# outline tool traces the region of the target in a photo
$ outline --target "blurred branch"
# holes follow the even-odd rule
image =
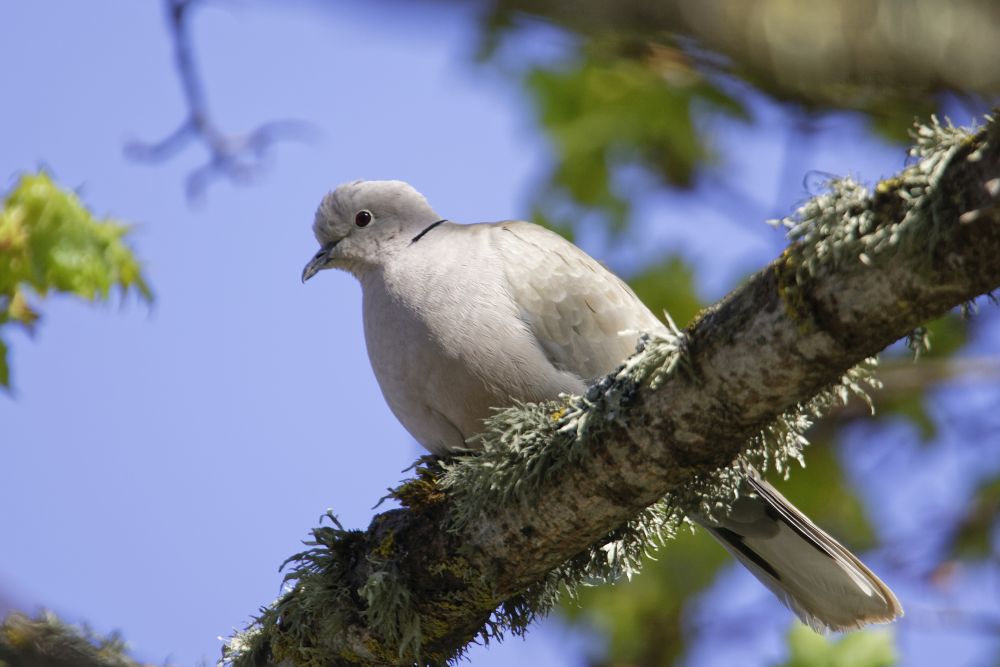
[[[943,382],[980,383],[1000,383],[1000,358],[988,357],[951,357],[923,358],[918,362],[904,359],[882,360],[875,374],[883,386],[871,395],[871,405],[859,400],[852,400],[833,409],[813,426],[811,433],[813,440],[832,437],[845,421],[870,418],[873,407],[876,415],[884,414],[883,409],[887,407],[891,409],[895,401],[913,396]]]
[[[1000,615],[951,607],[947,608],[939,608],[922,605],[910,605],[907,610],[908,621],[923,631],[946,631],[959,630],[974,633],[995,636],[1000,636]]]
[[[228,178],[231,182],[244,184],[252,181],[261,171],[273,145],[282,140],[308,141],[317,131],[310,124],[296,120],[278,120],[265,123],[245,134],[227,134],[219,128],[210,115],[204,89],[196,68],[194,50],[190,35],[190,18],[192,10],[201,0],[165,0],[169,26],[174,48],[175,62],[189,113],[177,129],[162,139],[153,143],[131,142],[125,146],[126,156],[137,161],[155,163],[166,161],[191,144],[200,142],[209,152],[208,162],[190,172],[185,189],[190,200],[201,196],[211,181],[220,178]]]
[[[605,575],[664,536],[653,505],[669,494],[674,512],[722,500],[724,473],[754,447],[787,441],[760,433],[783,433],[800,443],[791,424],[807,425],[794,411],[819,409],[813,397],[846,394],[861,378],[848,371],[921,324],[1000,286],[1000,127],[993,121],[975,135],[935,124],[918,130],[917,162],[870,192],[846,180],[799,208],[785,253],[687,327],[674,355],[652,345],[628,361],[625,369],[643,368],[653,374],[632,378],[626,369],[593,386],[586,401],[569,399],[561,405],[521,406],[500,412],[482,437],[483,453],[448,464],[446,481],[429,468],[393,492],[404,507],[375,516],[367,531],[349,531],[338,525],[315,528],[309,550],[290,559],[295,566],[286,579],[289,591],[261,614],[257,623],[231,640],[224,656],[238,666],[306,662],[321,664],[440,664],[460,654],[468,642],[521,632],[563,592],[595,570]]]
[[[931,0],[873,0],[866,2],[791,3],[784,0],[747,0],[701,3],[684,0],[621,0],[613,3],[600,0],[485,0],[492,11],[486,39],[496,42],[498,34],[517,27],[524,16],[541,18],[590,37],[629,35],[656,43],[671,35],[691,39],[695,48],[684,49],[701,61],[704,68],[731,72],[779,98],[798,101],[808,108],[827,107],[855,108],[871,113],[875,119],[903,116],[906,122],[924,105],[916,103],[946,91],[967,96],[994,96],[1000,93],[1000,70],[993,65],[993,45],[1000,41],[1000,6],[990,0],[955,0],[946,4]]]
[[[921,359],[919,363],[906,360],[895,360],[884,362],[880,365],[877,375],[884,385],[883,393],[889,394],[924,389],[931,385],[948,381],[973,382],[1000,382],[1000,358],[992,357],[958,357],[956,358],[943,358]]]
[[[7,667],[143,667],[143,665],[127,656],[125,642],[116,634],[105,637],[98,637],[85,628],[81,630],[64,623],[50,613],[42,613],[36,618],[31,618],[15,611],[0,622],[0,665]]]

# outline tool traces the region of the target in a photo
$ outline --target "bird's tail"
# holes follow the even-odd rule
[[[903,611],[892,591],[853,554],[813,523],[767,482],[752,475],[747,480],[748,492],[737,500],[729,516],[714,522],[694,516],[707,530],[805,623],[817,631],[855,629],[870,623],[887,623],[902,615]]]

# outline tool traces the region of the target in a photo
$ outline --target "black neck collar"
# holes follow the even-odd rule
[[[421,239],[425,235],[433,229],[446,221],[445,219],[441,219],[431,224],[415,236],[411,241],[411,245],[415,243]]]

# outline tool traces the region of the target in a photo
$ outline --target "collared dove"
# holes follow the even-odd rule
[[[419,443],[439,456],[465,448],[494,409],[520,401],[542,401],[584,392],[590,382],[611,371],[634,351],[638,332],[662,330],[664,326],[623,281],[569,241],[533,223],[515,221],[462,225],[443,220],[416,190],[402,181],[356,181],[342,185],[325,197],[317,210],[313,229],[321,248],[303,269],[303,283],[323,268],[338,268],[351,272],[362,284],[365,340],[373,369],[389,408]],[[819,631],[853,629],[872,622],[889,622],[903,613],[893,593],[856,557],[802,514],[766,481],[752,477],[729,515],[716,523],[693,517],[807,624]]]

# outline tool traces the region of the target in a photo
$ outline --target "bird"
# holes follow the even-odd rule
[[[302,270],[303,283],[329,267],[347,271],[361,283],[365,342],[372,369],[389,408],[416,441],[433,454],[443,456],[467,451],[495,410],[521,402],[538,402],[585,393],[589,384],[613,370],[634,351],[640,333],[665,332],[665,327],[624,281],[571,242],[544,227],[521,220],[459,225],[440,216],[414,187],[400,180],[357,180],[340,185],[323,197],[314,218],[313,231],[320,248]],[[692,517],[805,623],[818,632],[849,630],[896,619],[904,612],[892,591],[850,551],[817,526],[765,480],[752,471],[727,517]]]

